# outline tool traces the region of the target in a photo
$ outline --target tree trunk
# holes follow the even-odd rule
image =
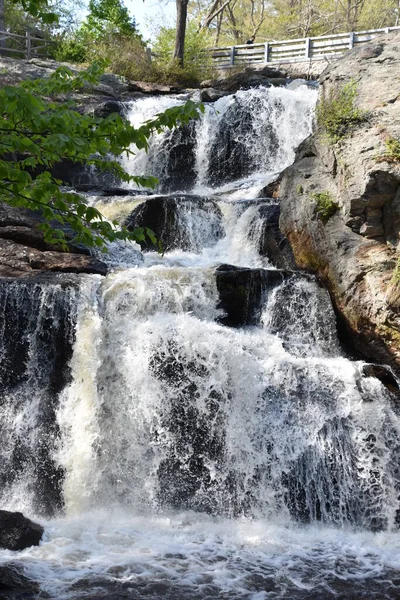
[[[182,67],[184,63],[184,49],[185,37],[187,14],[188,0],[176,0],[177,16],[176,29],[175,46],[173,55],[173,59],[177,60]]]
[[[5,24],[4,5],[4,0],[0,0],[0,31],[5,31]],[[0,50],[5,48],[6,47],[6,43],[5,39],[1,39],[1,33],[0,35]]]

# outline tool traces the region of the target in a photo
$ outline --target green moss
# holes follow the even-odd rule
[[[332,197],[328,191],[321,191],[323,192],[314,193],[310,194],[310,199],[317,203],[317,209],[316,214],[319,219],[325,223],[336,213],[339,207],[338,204]]]
[[[331,92],[328,98],[321,100],[316,109],[317,122],[325,131],[328,140],[332,143],[336,143],[346,136],[355,124],[364,121],[367,117],[367,112],[355,107],[355,100],[357,96],[357,83],[353,80],[336,90]]]
[[[304,189],[302,185],[300,183],[298,186],[297,184],[296,190],[297,194],[302,195],[304,193]]]

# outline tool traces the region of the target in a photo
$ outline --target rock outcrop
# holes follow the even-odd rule
[[[26,210],[13,208],[4,203],[0,202],[0,277],[25,277],[48,271],[55,271],[67,273],[96,273],[104,275],[108,272],[107,266],[101,261],[90,256],[87,248],[72,244],[70,253],[59,251],[44,241],[42,232],[37,228],[40,218],[33,212]]]
[[[379,37],[369,44],[352,50],[329,66],[321,76],[320,102],[347,83],[355,81],[357,92],[355,105],[367,113],[365,120],[348,129],[345,136],[337,143],[328,142],[321,126],[298,150],[295,163],[284,172],[281,185],[281,230],[290,240],[298,266],[318,274],[328,287],[336,307],[361,354],[374,361],[386,361],[400,368],[400,285],[393,277],[398,258],[400,225],[400,162],[387,156],[386,141],[390,139],[400,140],[400,90],[398,77],[400,65],[400,33]],[[324,194],[331,205],[329,214],[325,214],[318,202],[318,194]]]

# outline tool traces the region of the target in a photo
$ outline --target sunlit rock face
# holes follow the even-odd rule
[[[400,138],[400,119],[398,96],[392,85],[398,71],[400,60],[400,34],[395,32],[378,38],[366,46],[354,49],[330,65],[322,74],[320,80],[320,103],[345,84],[355,80],[357,92],[355,105],[367,113],[367,118],[350,129],[339,143],[329,144],[321,127],[299,147],[295,163],[285,171],[281,185],[281,230],[290,240],[298,265],[317,273],[328,285],[337,308],[344,320],[346,329],[359,351],[373,359],[386,360],[400,366],[400,296],[398,283],[392,279],[397,262],[400,225],[399,212],[400,192],[400,163],[388,157],[386,141]],[[327,192],[339,208],[327,221],[319,217],[315,194]]]

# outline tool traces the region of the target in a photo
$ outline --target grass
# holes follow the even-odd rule
[[[329,142],[333,143],[337,143],[347,135],[356,124],[366,120],[368,113],[355,106],[355,102],[357,95],[357,83],[353,80],[336,90],[331,92],[328,98],[321,100],[316,109],[317,122],[324,129]]]
[[[391,283],[398,286],[399,284],[400,286],[400,256],[397,260],[397,263],[393,272],[392,278],[391,279]]]
[[[338,204],[332,197],[328,191],[321,191],[323,192],[314,193],[310,194],[310,199],[317,203],[317,209],[316,213],[317,217],[325,224],[337,211],[339,207]]]
[[[396,164],[400,163],[400,140],[390,137],[385,141],[386,147],[386,151],[382,154],[375,158],[379,162],[383,162],[383,161],[391,163]]]

